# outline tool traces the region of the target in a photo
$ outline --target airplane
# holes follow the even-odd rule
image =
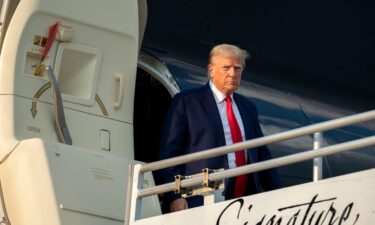
[[[207,82],[206,67],[208,51],[215,43],[230,42],[244,47],[254,56],[249,60],[239,92],[254,102],[258,108],[262,129],[266,136],[316,123],[372,110],[374,104],[369,97],[373,90],[366,87],[372,80],[362,86],[348,80],[316,75],[313,71],[301,70],[274,57],[282,58],[276,44],[271,42],[273,49],[261,48],[268,43],[266,38],[262,45],[257,45],[251,33],[253,29],[245,30],[247,20],[241,20],[237,27],[227,27],[223,18],[210,13],[208,7],[214,4],[222,13],[228,8],[218,1],[205,1],[197,4],[193,1],[165,2],[176,9],[163,14],[165,5],[152,1],[114,1],[110,3],[99,1],[54,1],[48,0],[9,1],[3,0],[1,12],[0,55],[0,182],[3,224],[124,224],[125,201],[129,170],[128,166],[138,162],[157,162],[158,141],[161,127],[172,96],[180,91],[200,86]],[[374,146],[323,157],[323,178],[332,178],[373,169],[375,164]],[[373,135],[375,131],[375,122],[369,121],[323,133],[322,147]],[[278,168],[286,187],[309,183],[312,179],[312,160]],[[274,159],[313,149],[313,136],[305,136],[269,145]],[[161,214],[158,196],[148,197],[142,205],[143,217]],[[149,172],[145,177],[144,187],[154,187],[154,179]],[[273,12],[262,2],[241,4],[258,5],[266,15]],[[226,28],[236,30],[237,34],[225,33]],[[261,25],[251,22],[252,26],[261,29]]]

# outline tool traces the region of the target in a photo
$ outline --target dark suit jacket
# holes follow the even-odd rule
[[[159,152],[160,159],[165,159],[226,145],[224,134],[219,112],[214,97],[213,93],[208,84],[204,86],[196,89],[186,91],[178,94],[173,98],[170,109],[165,120],[161,139],[160,154]],[[164,183],[173,181],[176,174],[189,175],[200,173],[203,168],[217,169],[224,168],[228,168],[228,164],[227,155],[217,157],[198,161],[184,165],[166,169],[160,171],[160,181]],[[263,136],[258,119],[258,114],[255,105],[241,95],[234,93],[233,96],[241,115],[245,131],[245,135],[247,140]],[[259,193],[262,190],[271,190],[281,187],[281,182],[275,169],[271,169],[255,173],[249,175],[249,182],[247,194]],[[271,158],[270,152],[266,146],[253,149],[248,149],[248,162],[252,163],[266,160]],[[190,207],[202,205],[204,199],[200,196],[187,198]],[[233,179],[230,179],[226,186],[226,199],[233,199]],[[169,202],[180,197],[178,194],[168,193],[165,200],[168,206]]]

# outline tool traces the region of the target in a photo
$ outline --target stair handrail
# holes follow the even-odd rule
[[[249,148],[253,148],[266,145],[277,142],[283,141],[294,138],[325,131],[342,127],[350,125],[375,119],[375,109],[370,111],[361,113],[353,115],[318,123],[295,129],[255,139],[248,140],[227,146],[223,146],[185,155],[172,158],[144,164],[141,166],[140,171],[141,172],[153,171],[166,168],[191,162],[204,159],[215,157],[223,155],[240,150]]]
[[[219,181],[224,179],[268,169],[287,165],[307,160],[330,155],[342,152],[356,149],[373,145],[375,145],[375,135],[368,137],[359,139],[354,141],[350,141],[318,149],[313,149],[299,153],[296,153],[288,156],[280,157],[268,160],[255,163],[249,164],[231,169],[227,169],[223,171],[216,172],[209,174],[209,182]],[[141,198],[157,194],[173,191],[175,187],[175,182],[172,182],[164,184],[139,190],[137,196],[139,198]],[[202,184],[203,175],[197,175],[195,176],[181,181],[181,188],[186,188],[196,186]]]

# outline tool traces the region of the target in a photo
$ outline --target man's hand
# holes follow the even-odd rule
[[[181,198],[177,199],[172,202],[171,201],[170,207],[170,211],[173,212],[182,210],[187,209],[188,209],[188,203],[185,198]]]

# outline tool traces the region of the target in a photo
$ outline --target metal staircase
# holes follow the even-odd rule
[[[191,178],[143,189],[143,173],[225,154],[243,149],[256,147],[302,136],[314,134],[318,139],[320,133],[330,130],[375,119],[375,110],[363,113],[308,126],[277,134],[243,142],[228,146],[220,147],[192,154],[143,165],[139,164],[132,166],[132,172],[129,184],[125,215],[125,224],[176,224],[176,219],[178,224],[215,224],[247,224],[364,224],[375,224],[375,207],[372,203],[375,198],[375,168],[365,171],[319,181],[318,180],[321,168],[314,168],[314,182],[237,199],[213,204],[208,203],[201,207],[186,210],[175,213],[140,220],[141,198],[176,190],[190,188],[195,189],[204,186],[209,188],[211,183],[219,182],[224,179],[271,168],[278,167],[306,160],[317,159],[324,156],[369,146],[375,145],[375,136],[368,137],[321,148],[316,148],[320,146],[315,142],[315,149],[308,151],[236,168],[212,173],[204,173],[192,176]],[[206,195],[213,195],[215,187],[211,187]]]

